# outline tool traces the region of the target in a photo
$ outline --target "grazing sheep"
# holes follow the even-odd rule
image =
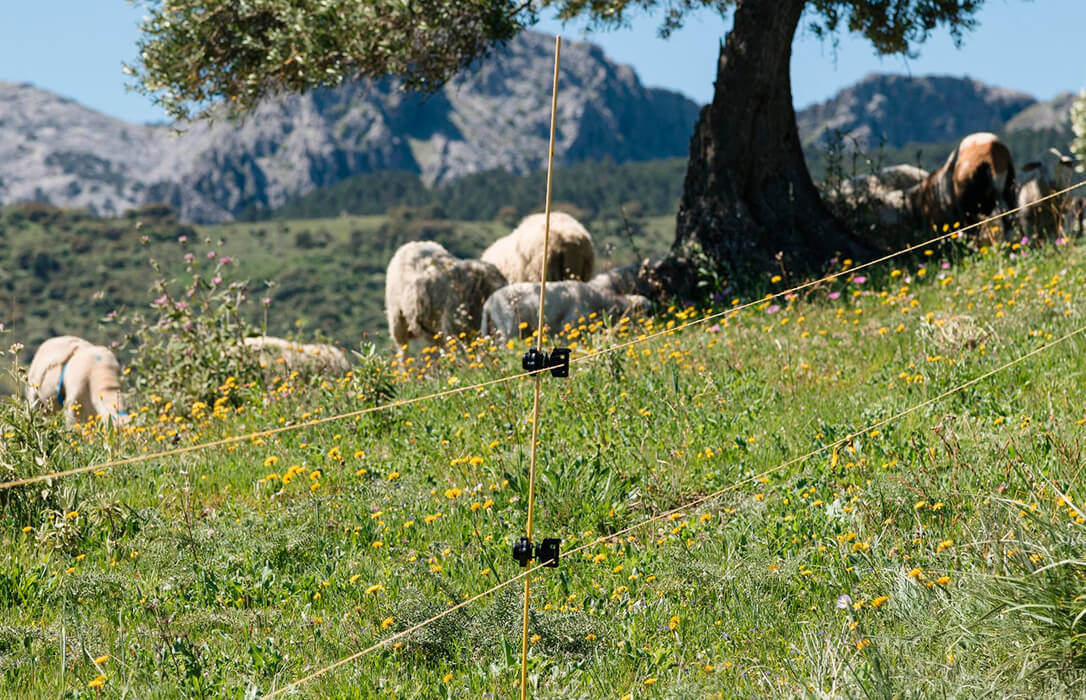
[[[1015,207],[1015,170],[1009,149],[995,134],[984,132],[967,135],[951,153],[944,164],[921,182],[905,191],[908,208],[917,224],[925,228],[930,225],[937,228],[958,223],[964,226],[978,222],[996,210],[1002,202],[1009,209]]]
[[[646,258],[640,262],[607,270],[596,275],[587,282],[604,293],[616,295],[637,294],[649,297],[653,295],[656,291],[650,281],[650,272],[660,261]]]
[[[913,223],[905,191],[919,184],[930,174],[926,171],[912,165],[902,164],[883,168],[872,174],[850,178],[841,182],[838,190],[832,194],[867,240],[874,245],[883,249],[895,249],[905,243],[903,236],[907,234]]]
[[[905,164],[884,167],[873,174],[850,178],[841,183],[839,192],[844,203],[851,208],[860,209],[868,208],[876,223],[887,225],[901,224],[906,202],[904,191],[918,184],[928,177],[929,173],[921,168]]]
[[[525,282],[539,282],[544,242],[545,214],[533,214],[524,218],[513,232],[493,243],[482,255],[481,259],[496,266],[510,283]],[[571,279],[586,280],[592,278],[595,262],[595,254],[590,234],[574,217],[561,212],[551,212],[546,277],[547,281]]]
[[[643,296],[607,293],[587,282],[569,280],[550,283],[546,286],[545,325],[553,332],[576,326],[586,320],[593,314],[606,315],[612,320],[624,314],[634,316],[647,315],[651,310],[651,302]],[[530,335],[535,332],[538,323],[540,283],[516,283],[500,289],[490,296],[483,308],[481,331],[483,335],[492,335],[505,340]]]
[[[243,344],[257,352],[262,367],[270,367],[274,365],[280,365],[288,371],[327,375],[344,374],[349,368],[349,363],[342,350],[332,345],[296,343],[281,338],[269,336],[246,337]]]
[[[85,422],[95,415],[110,418],[117,423],[125,423],[129,418],[121,392],[119,363],[111,350],[74,336],[59,336],[45,341],[38,349],[33,358],[27,374],[27,399],[32,407],[39,407],[48,412],[64,408],[66,425],[70,427],[78,421]]]
[[[1043,198],[1068,187],[1072,181],[1075,162],[1073,158],[1062,154],[1056,148],[1049,148],[1038,160],[1025,164],[1022,169],[1022,179],[1017,196],[1018,213],[1017,218],[1023,233],[1031,238],[1046,235],[1057,237],[1064,234],[1064,219],[1070,204],[1069,193],[1038,202]]]
[[[389,263],[386,278],[386,308],[390,334],[402,359],[411,338],[422,338],[433,346],[441,336],[449,337],[477,330],[484,301],[494,292],[508,283],[499,269],[490,263],[474,260],[461,260],[454,257],[439,244],[432,242],[410,242],[399,248]]]

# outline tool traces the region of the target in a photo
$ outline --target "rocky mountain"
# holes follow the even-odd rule
[[[824,143],[839,131],[847,144],[867,148],[880,146],[899,147],[909,143],[952,142],[969,133],[980,131],[1002,131],[1012,118],[1038,103],[1034,97],[1017,91],[990,86],[975,80],[945,76],[910,76],[874,74],[841,91],[831,99],[799,111],[796,117],[804,144]]]
[[[420,173],[426,184],[444,183],[467,174],[494,169],[526,174],[543,166],[547,150],[553,45],[549,36],[528,32],[433,95],[403,93],[393,81],[365,81],[269,100],[239,124],[222,119],[175,128],[133,125],[98,113],[27,84],[0,83],[0,203],[37,199],[111,215],[149,202],[164,201],[174,205],[189,222],[218,222],[251,208],[276,208],[288,198],[360,173],[393,169]],[[618,162],[686,155],[698,105],[678,93],[643,87],[631,67],[610,62],[599,47],[584,41],[564,45],[559,97],[557,161],[568,163],[607,156]]]
[[[1003,131],[1008,133],[1053,131],[1066,132],[1067,136],[1071,136],[1070,116],[1072,104],[1076,98],[1075,94],[1069,92],[1061,94],[1049,101],[1036,103],[1018,113],[1005,124]]]

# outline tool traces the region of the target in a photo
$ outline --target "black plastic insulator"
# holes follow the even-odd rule
[[[521,567],[526,567],[532,558],[533,547],[530,539],[525,536],[521,536],[513,545],[512,553],[513,559],[519,563]]]
[[[549,369],[553,377],[562,378],[568,378],[570,371],[571,350],[567,348],[554,348],[549,354],[531,347],[522,357],[522,368],[529,372],[539,372]]]
[[[536,546],[536,559],[540,561],[545,566],[553,568],[557,568],[559,559],[561,538],[545,538],[540,545]]]
[[[513,545],[512,549],[513,559],[519,563],[522,567],[526,567],[532,559],[538,560],[542,565],[552,568],[557,568],[559,559],[561,538],[545,538],[540,545],[534,545],[528,537],[522,535]]]
[[[552,376],[558,378],[565,378],[569,377],[571,352],[570,348],[553,348],[547,360],[547,367],[550,368]]]
[[[548,357],[545,353],[535,348],[531,348],[522,356],[522,366],[525,371],[530,372],[538,372],[547,368],[548,364]]]

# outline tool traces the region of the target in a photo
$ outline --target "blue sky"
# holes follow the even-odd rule
[[[962,49],[957,50],[944,31],[921,46],[919,58],[907,60],[897,57],[879,59],[863,39],[843,34],[837,50],[802,32],[793,49],[793,93],[798,107],[823,99],[871,72],[966,75],[997,85],[1015,88],[1045,99],[1064,91],[1086,88],[1086,61],[1082,53],[1086,24],[1086,0],[988,0],[980,14],[979,28],[967,37]],[[0,0],[3,20],[0,24],[0,80],[34,83],[106,113],[134,121],[161,121],[165,117],[144,97],[126,91],[120,63],[135,59],[141,9],[123,0]],[[666,42],[657,38],[658,16],[636,15],[630,28],[589,35],[615,60],[632,64],[645,84],[675,89],[701,102],[710,99],[719,42],[728,29],[724,18],[706,10],[690,17],[685,28]],[[536,28],[550,32],[561,31],[566,38],[581,38],[581,26],[546,21]]]

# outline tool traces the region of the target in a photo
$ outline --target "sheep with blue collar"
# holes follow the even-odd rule
[[[120,366],[114,353],[107,347],[96,345],[76,336],[60,336],[44,341],[34,355],[27,374],[27,399],[31,406],[47,412],[64,411],[66,424],[70,427],[78,422],[85,422],[95,416],[107,418],[118,424],[127,422],[129,415],[126,411],[120,383]]]

